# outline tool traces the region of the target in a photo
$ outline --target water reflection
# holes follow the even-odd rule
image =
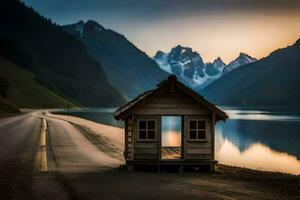
[[[222,163],[239,166],[272,171],[278,171],[299,174],[300,166],[300,119],[299,115],[295,114],[288,115],[287,113],[279,112],[253,111],[241,111],[235,110],[226,112],[229,113],[230,119],[225,122],[218,123],[216,127],[216,151],[218,160]]]
[[[271,121],[239,120],[231,120],[231,119],[223,123],[218,123],[216,127],[216,138],[224,138],[230,141],[235,145],[242,151],[248,149],[252,144],[259,143],[269,147],[274,150],[287,153],[297,157],[297,159],[300,159],[300,123],[295,121]]]
[[[300,117],[298,113],[292,113],[276,111],[269,111],[251,110],[226,110],[226,112],[229,116],[229,119],[234,120],[250,120],[261,121],[266,120],[266,121],[270,120],[275,121],[296,121],[300,122]]]
[[[276,171],[295,174],[300,174],[300,161],[294,156],[288,155],[287,153],[283,153],[277,152],[273,150],[266,146],[259,143],[252,144],[249,148],[241,152],[233,143],[226,139],[221,143],[216,154],[216,159],[221,163],[234,166],[246,167],[247,168],[263,170],[268,171]]]

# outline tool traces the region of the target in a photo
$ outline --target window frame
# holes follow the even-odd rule
[[[191,142],[196,141],[194,142],[201,141],[208,141],[208,129],[207,124],[208,126],[208,120],[204,119],[198,119],[194,118],[196,119],[188,119],[188,132],[187,130],[188,138],[187,136],[188,140],[189,141],[193,141]],[[198,122],[200,122],[198,121],[206,123],[205,124],[205,129],[199,129],[198,126]],[[191,136],[190,132],[191,130],[194,131],[196,131],[196,138],[194,139],[189,136]],[[190,124],[191,121],[196,121],[196,128],[191,129]],[[204,131],[205,133],[205,138],[199,138],[199,131]]]
[[[153,118],[140,118],[142,119],[137,119],[137,133],[136,137],[138,141],[145,142],[152,142],[157,141],[157,129],[158,123],[157,125],[157,120]],[[154,129],[149,129],[148,128],[148,121],[154,121],[154,127],[155,125]],[[148,132],[149,130],[152,131],[154,131],[154,137],[153,139],[149,139],[148,136]],[[146,122],[146,126],[145,129],[140,129],[140,121],[144,121]],[[142,130],[146,132],[146,138],[144,139],[145,138],[140,138],[140,130]]]

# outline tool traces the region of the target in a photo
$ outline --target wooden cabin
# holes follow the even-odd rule
[[[206,100],[200,95],[177,80],[176,76],[170,75],[168,79],[158,84],[156,89],[148,91],[140,95],[125,105],[116,110],[114,114],[115,120],[125,120],[125,145],[124,156],[129,170],[133,170],[137,167],[144,166],[153,166],[160,170],[162,167],[176,167],[180,171],[187,169],[203,169],[214,170],[217,162],[215,159],[215,125],[218,120],[226,120],[227,116],[224,112]]]

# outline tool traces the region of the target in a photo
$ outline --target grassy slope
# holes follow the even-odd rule
[[[1,77],[8,81],[10,86],[8,94],[8,98],[18,107],[23,108],[65,108],[67,105],[67,101],[63,98],[56,94],[52,91],[46,88],[34,80],[35,75],[27,71],[5,58],[0,55],[0,77]],[[74,106],[74,104],[70,104],[70,106]]]
[[[6,99],[2,99],[4,98],[0,97],[0,118],[3,117],[3,113],[6,116],[5,114],[9,113],[13,114],[11,113],[18,113],[20,112],[16,106],[8,100]]]

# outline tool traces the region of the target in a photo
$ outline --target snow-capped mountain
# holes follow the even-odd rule
[[[191,87],[194,88],[202,88],[206,86],[219,78],[226,73],[240,66],[256,61],[256,59],[246,54],[242,53],[233,61],[228,65],[223,62],[220,57],[219,57],[212,62],[204,63],[202,58],[201,58],[200,54],[188,47],[183,47],[179,45],[173,48],[172,48],[170,52],[166,53],[158,50],[156,54],[153,58],[160,67],[162,69],[169,73],[174,74]]]
[[[161,51],[158,51],[154,57],[154,60],[158,63],[161,68],[169,73],[175,74],[179,77],[186,77],[187,80],[192,80],[197,79],[197,76],[204,76],[204,71],[203,71],[205,64],[204,64],[202,59],[198,53],[197,52],[193,52],[191,48],[183,47],[179,45],[172,49],[170,53],[165,53]]]
[[[219,56],[218,58],[213,61],[213,63],[206,63],[205,72],[207,74],[210,76],[213,76],[220,75],[221,71],[222,72],[226,65],[221,59]]]
[[[213,63],[209,63],[205,64],[199,53],[195,52],[191,48],[185,47],[179,45],[171,49],[170,53],[165,53],[161,51],[157,52],[153,59],[154,59],[161,68],[169,73],[174,74],[191,87],[199,87],[199,86],[203,87],[209,83],[210,83],[221,76],[223,70],[226,65],[219,57]]]
[[[244,53],[240,53],[240,54],[236,59],[229,63],[225,69],[224,68],[223,74],[225,74],[243,65],[244,65],[257,61],[257,59],[250,56]]]
[[[69,30],[67,31],[72,31],[72,35],[73,34],[80,38],[83,38],[85,33],[88,32],[93,32],[98,33],[96,32],[104,31],[105,29],[103,26],[92,20],[87,20],[89,21],[85,22],[82,20],[80,20],[80,21],[74,24],[68,25],[63,26],[63,28]]]

